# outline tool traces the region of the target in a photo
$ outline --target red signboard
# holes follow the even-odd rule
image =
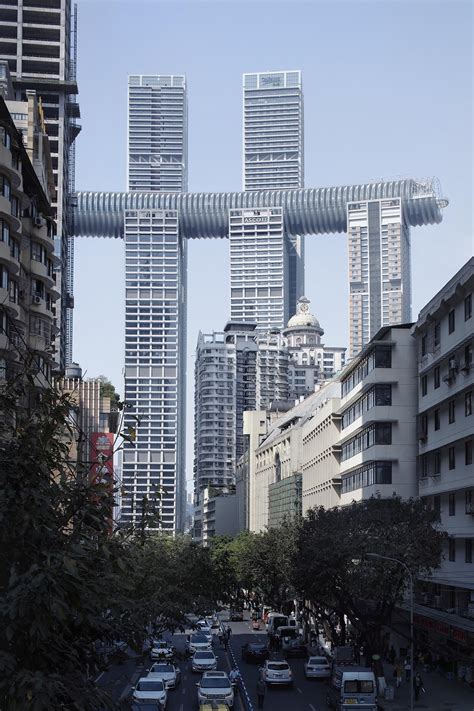
[[[91,434],[91,454],[90,458],[91,464],[90,478],[92,483],[108,483],[113,488],[113,457],[114,433],[96,433]]]
[[[433,631],[443,636],[452,638],[462,642],[467,641],[468,633],[464,630],[457,627],[451,626],[449,624],[418,614],[414,614],[414,623],[419,627]]]

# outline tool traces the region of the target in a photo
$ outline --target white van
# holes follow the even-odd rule
[[[327,703],[329,707],[341,711],[349,711],[355,707],[360,711],[378,711],[377,699],[376,682],[374,672],[364,667],[354,666],[342,666],[334,666],[330,684],[327,693]]]
[[[288,617],[280,613],[273,612],[268,615],[266,626],[267,633],[271,636],[275,635],[278,628],[284,626],[284,627],[288,626]]]

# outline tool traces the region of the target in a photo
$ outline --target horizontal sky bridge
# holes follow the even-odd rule
[[[179,211],[180,231],[185,238],[226,238],[228,234],[229,209],[254,209],[283,206],[287,233],[294,235],[339,233],[346,231],[346,207],[348,203],[376,199],[402,198],[405,218],[409,225],[415,226],[439,223],[442,219],[441,209],[447,206],[448,201],[441,197],[437,178],[424,180],[408,179],[393,181],[383,181],[349,186],[309,189],[287,190],[267,190],[247,192],[216,193],[106,192],[77,192],[74,213],[74,235],[79,236],[114,238],[123,238],[124,223],[123,214],[125,210],[140,209],[164,209]]]

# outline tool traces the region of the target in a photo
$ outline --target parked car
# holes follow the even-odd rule
[[[197,684],[198,690],[198,704],[214,700],[223,701],[230,707],[233,707],[234,701],[234,693],[233,686],[226,672],[220,671],[210,671],[204,673],[201,679]]]
[[[217,668],[217,661],[216,657],[212,651],[208,650],[209,651],[196,651],[192,658],[192,672],[202,672],[216,670]]]
[[[164,709],[166,708],[167,698],[167,690],[164,681],[160,679],[152,680],[146,677],[142,677],[138,681],[135,687],[133,687],[133,701],[147,701],[149,702],[154,701],[160,703]]]
[[[193,654],[197,651],[209,651],[211,647],[210,643],[206,637],[206,636],[201,633],[195,633],[187,637],[185,646],[187,654]]]
[[[293,675],[288,663],[284,661],[267,660],[260,671],[261,677],[268,685],[293,685]]]
[[[165,640],[161,639],[153,639],[150,652],[150,656],[152,661],[173,661],[175,653],[175,649],[173,645],[169,642]]]
[[[179,684],[181,672],[179,668],[172,663],[162,662],[153,664],[148,673],[147,678],[158,679],[162,679],[164,682],[167,689],[174,688]]]
[[[242,621],[244,620],[244,616],[243,611],[242,609],[235,609],[235,608],[230,610],[229,615],[229,620],[232,621]]]
[[[269,651],[265,643],[252,642],[248,642],[242,646],[242,650],[241,655],[242,660],[248,663],[259,663],[261,664],[267,660],[269,656]]]
[[[326,656],[310,656],[304,666],[305,678],[330,678],[331,674],[331,666]]]

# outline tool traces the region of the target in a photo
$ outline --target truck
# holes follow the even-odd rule
[[[374,672],[366,667],[334,663],[330,682],[327,688],[327,705],[331,708],[337,711],[349,711],[356,708],[360,711],[377,711],[378,707],[376,681]]]
[[[266,629],[269,635],[272,636],[276,634],[278,628],[282,626],[288,626],[288,617],[282,614],[284,613],[271,612],[268,616],[266,624]]]

